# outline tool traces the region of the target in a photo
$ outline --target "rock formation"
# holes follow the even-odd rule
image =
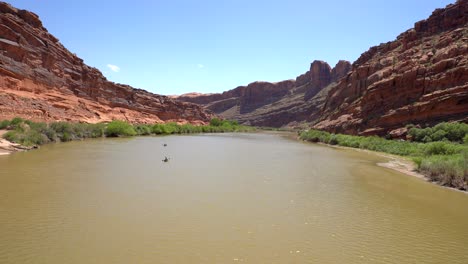
[[[64,48],[56,38],[46,31],[36,14],[16,9],[5,3],[0,4],[0,119],[18,116],[36,120],[62,120],[96,122],[120,119],[141,123],[170,121],[200,123],[207,121],[213,116],[196,103],[228,119],[236,119],[245,124],[277,127],[302,123],[333,132],[357,134],[402,135],[405,124],[430,125],[443,121],[468,121],[468,0],[459,0],[445,8],[435,10],[428,19],[415,23],[414,28],[402,33],[396,40],[371,48],[360,56],[352,65],[346,61],[339,61],[333,69],[324,61],[314,61],[308,71],[295,79],[276,83],[256,82],[218,94],[188,94],[171,98],[154,94],[125,85],[110,82],[96,69],[85,65],[82,60]]]
[[[165,96],[156,95],[146,91],[107,81],[100,71],[83,63],[83,60],[70,52],[52,35],[44,28],[37,15],[25,10],[19,10],[6,3],[0,2],[0,119],[8,119],[17,116],[29,119],[46,121],[59,120],[94,122],[109,121],[115,119],[125,120],[136,123],[149,123],[171,121],[179,122],[206,123],[213,115],[198,105],[180,102]]]
[[[468,121],[468,0],[459,0],[445,8],[435,10],[428,19],[415,23],[414,28],[403,33],[395,40],[369,49],[351,66],[349,62],[341,61],[332,69],[325,62],[317,61],[313,62],[308,72],[297,77],[295,81],[288,81],[275,84],[267,83],[255,83],[219,94],[192,96],[180,96],[180,100],[198,103],[223,116],[251,124],[277,127],[300,122],[307,122],[316,128],[334,132],[354,134],[402,135],[406,124],[431,125],[444,121]],[[267,87],[276,87],[277,91],[274,96]],[[249,88],[249,94],[244,93]]]
[[[351,64],[346,61],[339,61],[333,69],[326,62],[320,61],[315,61],[310,65],[310,70],[296,78],[296,80],[289,80],[276,83],[264,82],[256,82],[227,91],[220,94],[209,94],[205,95],[192,93],[176,97],[178,100],[200,104],[226,118],[235,119],[243,123],[260,126],[279,127],[292,123],[303,122],[311,122],[316,119],[319,112],[323,105],[327,89],[335,82],[347,74],[351,68]]]
[[[430,125],[444,121],[468,121],[468,0],[460,0],[442,9],[438,9],[426,20],[417,22],[414,27],[398,36],[396,40],[373,47],[364,53],[360,57],[352,66],[352,71],[329,91],[321,116],[321,120],[314,127],[330,131],[357,134],[376,134],[385,135],[408,124]]]

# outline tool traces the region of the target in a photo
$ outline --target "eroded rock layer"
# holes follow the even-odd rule
[[[200,104],[220,115],[229,119],[235,119],[243,123],[260,126],[279,127],[286,125],[292,125],[299,122],[312,122],[317,119],[329,89],[334,83],[347,74],[351,68],[351,64],[346,61],[339,61],[333,69],[326,62],[320,61],[315,61],[310,65],[310,70],[296,78],[296,80],[289,80],[276,83],[264,82],[256,82],[227,91],[220,94],[189,94],[178,96],[178,100]]]
[[[341,61],[332,69],[325,62],[315,61],[308,72],[291,81],[280,82],[275,84],[262,82],[239,87],[221,94],[180,96],[180,100],[198,103],[226,117],[253,124],[278,127],[303,122],[311,123],[315,128],[336,132],[367,135],[371,134],[388,135],[404,133],[404,127],[408,124],[431,125],[444,121],[461,121],[468,122],[468,0],[459,0],[445,8],[435,10],[428,19],[415,23],[414,28],[402,33],[396,40],[370,48],[352,66],[347,62]]]
[[[100,71],[83,63],[83,60],[70,52],[52,35],[44,28],[37,15],[28,11],[15,8],[6,3],[0,2],[0,119],[7,119],[18,116],[34,120],[48,121],[59,120],[94,122],[109,121],[115,119],[126,120],[136,123],[150,123],[171,121],[197,123],[205,123],[213,116],[210,112],[195,104],[180,102],[165,96],[158,95],[126,85],[118,84],[108,81]]]
[[[414,27],[398,36],[396,40],[373,47],[363,54],[352,66],[352,71],[335,86],[330,91],[326,99],[326,103],[321,114],[321,121],[314,127],[334,132],[341,132],[355,134],[377,134],[384,135],[408,124],[430,125],[444,121],[468,121],[468,1],[460,0],[442,9],[438,9],[426,20],[417,22]]]

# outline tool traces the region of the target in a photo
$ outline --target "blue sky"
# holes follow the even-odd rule
[[[46,0],[37,1],[25,0],[9,1],[15,7],[32,11],[39,15],[45,27],[62,42],[64,46],[84,60],[86,64],[100,69],[109,80],[130,85],[156,93],[169,95],[191,92],[220,92],[256,81],[279,81],[293,78],[307,71],[311,62],[316,59],[326,61],[333,67],[341,58],[353,62],[362,53],[372,46],[395,39],[397,35],[412,27],[416,21],[427,18],[435,8],[440,8],[456,1],[434,0],[394,0],[390,1],[370,0],[326,1],[296,0],[278,1],[234,0],[230,1],[214,0],[205,1],[171,0],[164,1],[152,0],[125,1],[121,0],[82,0],[78,1]]]

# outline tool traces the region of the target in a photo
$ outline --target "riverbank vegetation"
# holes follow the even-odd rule
[[[215,118],[211,120],[209,125],[202,125],[198,126],[189,124],[179,124],[175,123],[155,124],[151,125],[145,124],[139,124],[133,125],[124,121],[117,120],[107,123],[90,124],[84,123],[58,122],[47,123],[41,122],[35,122],[18,118],[0,121],[0,129],[4,129],[9,130],[3,136],[6,140],[26,146],[33,146],[42,145],[51,142],[64,142],[89,138],[148,135],[161,135],[178,134],[201,133],[245,132],[254,131],[253,127],[239,125],[236,121],[223,120]]]
[[[340,134],[334,134],[317,130],[310,130],[301,132],[299,137],[303,140],[347,147],[363,149],[408,157],[415,162],[418,170],[425,175],[432,181],[437,182],[442,185],[464,190],[468,189],[468,124],[458,123],[442,123],[433,127],[423,128],[410,127],[408,131],[408,140],[390,140],[375,136],[356,136]]]

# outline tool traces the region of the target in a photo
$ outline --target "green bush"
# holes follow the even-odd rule
[[[41,145],[46,143],[50,140],[44,135],[34,130],[29,130],[25,132],[20,132],[13,130],[15,131],[10,131],[4,134],[3,137],[8,140],[12,142],[18,143],[26,146]]]
[[[126,136],[134,136],[137,134],[133,126],[124,121],[114,120],[108,124],[106,129],[105,131],[105,135],[109,137]]]
[[[55,122],[50,124],[49,126],[55,133],[56,138],[63,142],[67,142],[73,140],[74,138],[73,136],[75,133],[71,123],[69,123],[61,121],[62,122]]]
[[[0,122],[0,129],[4,129],[8,127],[10,125],[10,121],[8,120],[4,120]]]
[[[27,123],[32,131],[33,130],[40,132],[46,131],[48,129],[48,125],[46,123],[40,122],[35,122],[28,121],[24,122]]]
[[[338,140],[336,135],[335,134],[331,134],[328,141],[328,144],[332,145],[336,145],[338,144]]]
[[[99,123],[97,124],[86,124],[87,126],[87,132],[88,130],[87,136],[91,138],[99,138],[104,136],[105,128],[106,130],[106,125],[103,123]]]
[[[16,126],[24,122],[24,119],[23,119],[19,117],[16,117],[12,119],[10,123],[12,126]]]
[[[466,183],[468,179],[468,173],[467,162],[465,158],[460,153],[455,155],[436,155],[428,157],[422,159],[420,166],[420,170],[428,176],[430,180],[438,182],[443,185],[453,187],[460,189],[466,189],[467,187]]]
[[[409,129],[408,133],[411,137],[413,141],[420,142],[427,142],[448,140],[454,142],[462,142],[464,138],[468,133],[468,124],[455,122],[448,123],[444,122],[437,125],[433,127],[423,128],[414,128]]]
[[[436,131],[436,132],[432,134],[431,139],[433,141],[441,141],[448,140],[447,137],[448,133],[444,130],[440,130]]]
[[[452,143],[444,142],[431,142],[433,143],[428,143],[424,146],[425,150],[424,151],[425,155],[429,156],[434,155],[451,155],[455,154],[460,153],[463,148],[461,145],[456,145]]]
[[[134,125],[135,132],[136,130],[137,135],[150,135],[152,132],[152,127],[148,125],[136,125],[135,127]]]
[[[42,133],[50,140],[48,141],[55,142],[59,141],[59,139],[57,135],[56,131],[49,126],[48,125],[47,129],[45,129]]]
[[[163,125],[159,124],[154,124],[156,125],[153,125],[151,129],[153,134],[158,134],[156,135],[163,134]]]
[[[71,141],[73,140],[73,136],[69,133],[67,132],[63,132],[65,133],[62,133],[60,137],[59,137],[62,142],[66,142]]]
[[[416,165],[416,168],[419,169],[421,168],[421,166],[423,158],[421,157],[413,157],[412,160]]]
[[[4,138],[9,141],[14,142],[18,142],[18,132],[14,131],[9,131],[3,135],[3,139]]]
[[[213,126],[218,127],[216,126],[221,126],[223,123],[221,119],[217,118],[214,118],[210,120],[210,125]]]
[[[19,143],[26,146],[41,145],[49,142],[49,139],[43,134],[35,130],[30,130],[25,133],[22,136],[18,143]]]

